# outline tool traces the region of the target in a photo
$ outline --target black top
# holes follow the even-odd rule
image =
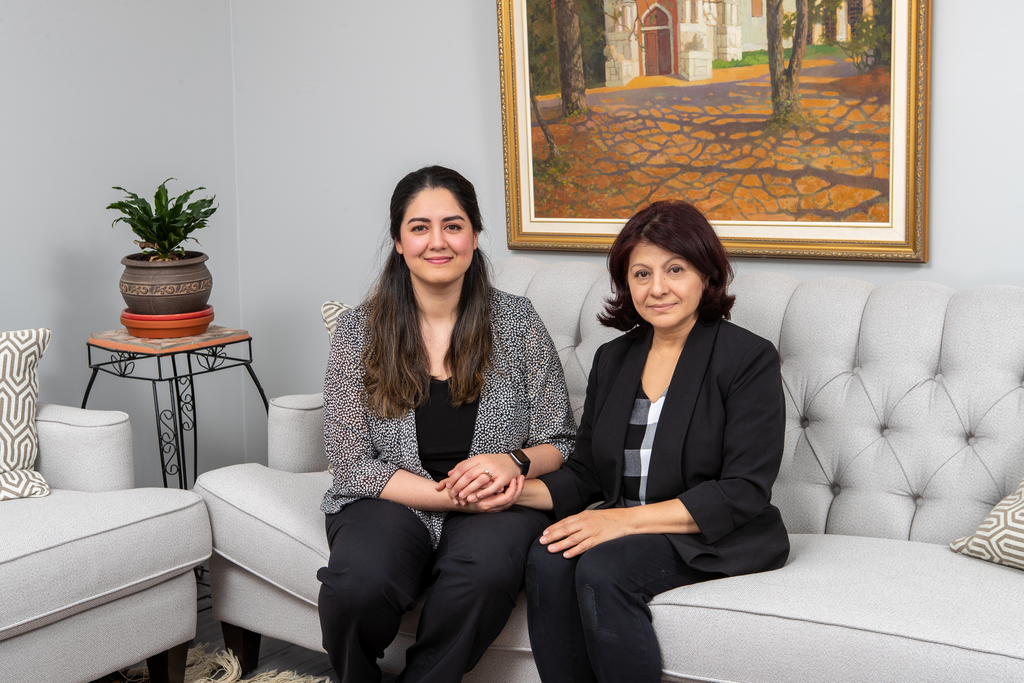
[[[449,381],[431,378],[428,402],[416,411],[415,419],[420,458],[424,468],[437,481],[447,478],[448,472],[460,462],[468,457],[474,433],[478,406],[478,399],[457,407],[452,405]]]

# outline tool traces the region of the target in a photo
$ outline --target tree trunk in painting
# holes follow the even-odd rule
[[[541,129],[553,157],[561,157],[561,153],[555,144],[553,136],[540,111],[538,102],[531,89],[530,96],[531,106],[534,118]]]
[[[799,78],[807,42],[808,26],[808,0],[796,0],[796,20],[794,28],[793,46],[789,63],[786,67],[782,35],[782,28],[784,17],[783,0],[767,0],[766,22],[767,26],[769,67],[771,84],[772,115],[769,119],[769,126],[783,128],[801,125],[804,121],[799,92]]]
[[[799,77],[807,44],[808,22],[808,0],[795,0],[796,10],[796,19],[792,51],[790,61],[786,71],[786,75],[790,83],[794,101],[797,108],[796,113],[799,113]]]
[[[578,7],[576,0],[554,0],[559,64],[559,74],[561,90],[561,108],[564,116],[572,116],[587,110]]]

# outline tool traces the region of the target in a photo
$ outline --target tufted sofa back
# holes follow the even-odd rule
[[[760,273],[737,278],[731,289],[737,297],[731,320],[773,342],[779,350],[787,405],[787,427],[784,461],[772,495],[791,533],[830,533],[942,543],[973,533],[994,505],[1011,492],[1024,477],[1024,288],[991,286],[958,293],[937,283],[905,282],[878,287],[847,278],[825,278],[805,283],[782,274]],[[530,297],[558,347],[577,421],[580,417],[593,354],[600,345],[620,334],[599,324],[595,319],[611,289],[605,268],[585,262],[543,263],[531,258],[511,257],[494,263],[495,283],[502,290]]]

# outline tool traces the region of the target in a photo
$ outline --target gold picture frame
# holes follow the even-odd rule
[[[772,82],[767,65],[727,71],[732,64],[704,59],[712,76],[700,74],[700,55],[736,56],[721,48],[731,41],[743,48],[743,31],[777,0],[603,0],[606,86],[587,90],[588,109],[574,117],[564,112],[558,91],[531,100],[526,24],[529,11],[555,13],[558,0],[497,0],[508,248],[533,250],[606,251],[633,210],[659,198],[690,200],[707,213],[728,251],[734,256],[927,262],[928,123],[930,44],[930,0],[891,0],[888,70],[878,71],[887,79],[888,95],[873,71],[848,76],[857,59],[813,47],[826,56],[816,60],[803,57],[805,75],[799,85],[807,118],[789,134],[781,127],[768,132]],[[846,49],[854,42],[853,13],[858,8],[885,7],[880,0],[811,0],[810,7],[838,5],[838,20],[848,19]],[[665,112],[679,117],[660,119],[623,143],[614,115],[651,122],[636,112],[652,116]],[[809,24],[808,44],[823,34],[835,49],[843,48],[841,23]],[[721,106],[724,97],[745,97],[755,105],[760,92],[766,94],[761,106]],[[658,36],[662,36],[660,64],[655,55]],[[613,80],[629,69],[641,75]],[[631,207],[627,202],[657,185]],[[698,23],[718,18],[716,25]],[[744,7],[751,17],[744,25]]]

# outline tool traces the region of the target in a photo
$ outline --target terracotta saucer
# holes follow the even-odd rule
[[[123,313],[120,321],[132,336],[144,338],[173,338],[193,336],[201,334],[205,332],[214,319],[214,314],[210,312],[204,316],[180,320],[149,320],[129,319]],[[172,316],[141,316],[145,318],[159,318]]]
[[[206,305],[202,310],[192,312],[179,314],[159,315],[152,315],[132,313],[127,307],[123,310],[121,316],[126,319],[133,320],[156,321],[164,321],[187,320],[195,318],[199,318],[213,314],[213,305]]]

